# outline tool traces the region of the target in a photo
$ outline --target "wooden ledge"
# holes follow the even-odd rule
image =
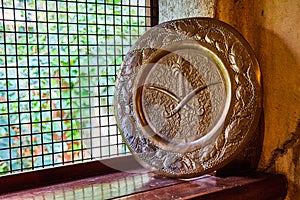
[[[168,179],[163,177],[159,177],[143,169],[126,172],[116,172],[106,175],[102,175],[51,185],[1,195],[0,198],[9,199],[113,199],[113,198],[128,199],[201,199],[205,200],[210,199],[219,199],[226,200],[239,199],[243,200],[252,199],[260,200],[271,199],[284,199],[287,191],[287,179],[282,175],[275,175],[256,172],[250,173],[246,175],[237,176],[233,176],[222,178],[211,175],[207,175],[193,179],[188,180]]]

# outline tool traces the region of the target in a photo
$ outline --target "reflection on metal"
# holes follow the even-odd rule
[[[190,93],[186,95],[183,99],[179,101],[177,106],[172,110],[169,113],[166,117],[166,118],[170,118],[171,117],[175,114],[180,111],[180,109],[184,107],[197,93],[204,89],[209,88],[207,87],[212,86],[217,84],[219,83],[211,83],[213,84],[203,85],[205,86],[200,86],[191,91]],[[200,115],[202,115],[204,111],[204,109],[200,109],[203,110]],[[195,112],[194,114],[196,114]]]
[[[214,19],[204,18],[191,18],[172,21],[161,24],[151,29],[140,38],[125,58],[122,65],[116,86],[115,97],[115,108],[118,125],[129,148],[137,160],[144,166],[159,174],[171,177],[194,177],[215,170],[225,165],[235,157],[241,148],[245,146],[253,134],[253,131],[257,125],[261,107],[261,96],[259,67],[253,52],[243,37],[229,25]]]

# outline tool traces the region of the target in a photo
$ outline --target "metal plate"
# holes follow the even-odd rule
[[[228,25],[215,19],[205,18],[190,18],[167,22],[154,27],[142,36],[131,49],[125,58],[121,67],[116,86],[115,97],[115,109],[117,121],[123,137],[130,150],[137,160],[145,167],[159,174],[170,177],[189,178],[213,171],[225,165],[234,158],[250,139],[257,124],[261,108],[260,70],[253,52],[247,42],[238,32]]]

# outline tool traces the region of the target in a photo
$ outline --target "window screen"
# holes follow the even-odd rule
[[[4,174],[55,166],[71,163],[81,162],[95,158],[102,158],[129,154],[118,132],[114,115],[113,104],[114,86],[118,70],[124,56],[131,46],[149,27],[157,22],[157,3],[151,0],[26,0],[1,0],[0,5],[0,175]]]

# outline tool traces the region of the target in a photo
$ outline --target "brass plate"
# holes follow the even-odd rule
[[[123,137],[130,150],[139,163],[145,167],[159,174],[170,177],[189,178],[213,171],[223,166],[232,160],[247,143],[252,136],[257,125],[261,107],[260,70],[253,52],[247,42],[238,32],[228,25],[215,19],[205,18],[187,18],[163,23],[150,29],[133,46],[123,61],[116,85],[115,98],[115,109],[117,121]]]

